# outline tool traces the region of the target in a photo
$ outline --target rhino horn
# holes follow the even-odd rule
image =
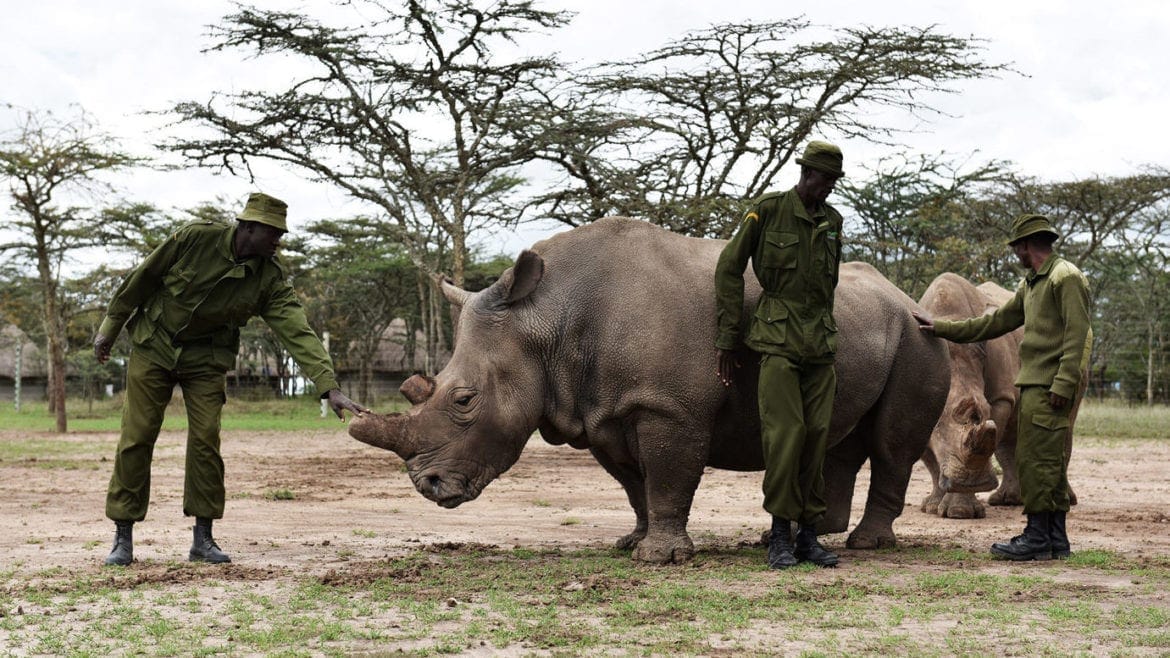
[[[354,438],[369,445],[394,452],[404,459],[408,459],[414,455],[416,451],[415,443],[407,427],[407,417],[400,413],[385,415],[367,413],[352,419],[348,426],[348,433]]]
[[[409,378],[401,385],[399,390],[402,395],[413,404],[419,404],[429,399],[433,393],[435,388],[435,383],[433,378],[415,374]]]
[[[443,277],[438,279],[438,283],[445,298],[456,308],[462,308],[474,293],[469,292],[453,284],[449,279]]]
[[[980,456],[989,456],[995,451],[997,440],[997,427],[995,421],[990,419],[985,421],[978,427],[972,431],[968,437],[966,448],[972,454]]]

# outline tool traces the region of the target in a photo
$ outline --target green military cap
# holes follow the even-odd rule
[[[256,222],[274,227],[286,232],[288,231],[286,220],[287,212],[287,204],[279,199],[263,193],[253,193],[249,195],[244,210],[236,217],[240,221],[249,221]]]
[[[844,175],[842,168],[843,162],[843,156],[839,147],[827,142],[814,140],[809,142],[802,157],[795,159],[798,164],[840,177]]]
[[[1054,230],[1046,216],[1039,214],[1029,213],[1025,213],[1016,217],[1013,223],[1010,237],[1008,241],[1008,245],[1013,245],[1020,240],[1036,233],[1048,233],[1052,234],[1054,238],[1059,238],[1060,234]]]

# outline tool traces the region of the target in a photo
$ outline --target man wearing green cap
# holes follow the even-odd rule
[[[225,496],[223,463],[220,453],[220,418],[226,392],[226,371],[234,367],[239,347],[239,331],[253,315],[261,315],[340,419],[344,409],[356,414],[368,412],[340,392],[328,353],[312,329],[275,253],[286,230],[287,204],[264,193],[251,194],[235,226],[205,220],[184,225],[148,256],[118,287],[93,343],[98,362],[106,362],[118,333],[127,325],[132,344],[121,432],[106,502],[106,514],[116,525],[115,543],[105,564],[128,565],[132,560],[132,525],[146,517],[150,491],[150,467],[154,446],[175,385],[181,386],[188,419],[183,507],[184,515],[197,517],[189,560],[217,563],[231,562],[212,537],[212,521],[223,516]]]
[[[843,173],[841,149],[824,141],[811,141],[797,162],[802,167],[798,183],[790,191],[765,194],[751,203],[737,231],[721,253],[716,269],[718,378],[729,387],[737,364],[735,350],[741,342],[761,355],[758,383],[758,398],[765,468],[763,485],[764,507],[772,516],[768,561],[770,568],[785,569],[805,560],[824,567],[837,565],[838,558],[819,544],[815,526],[825,515],[823,468],[836,379],[834,364],[837,340],[832,310],[841,254],[842,216],[825,201]],[[741,337],[745,269],[749,260],[763,289],[745,336]],[[791,535],[791,522],[800,524],[794,547]]]
[[[1023,533],[1004,543],[995,543],[990,550],[997,557],[1019,561],[1069,557],[1071,550],[1066,528],[1066,514],[1070,507],[1066,448],[1073,410],[1078,404],[1092,341],[1089,287],[1085,276],[1076,266],[1053,253],[1053,243],[1060,237],[1044,215],[1024,214],[1015,218],[1009,243],[1021,265],[1029,271],[1012,299],[991,314],[961,321],[936,321],[918,312],[912,313],[922,330],[952,341],[970,343],[999,337],[1023,325],[1025,334],[1020,345],[1021,368],[1015,383],[1020,389],[1016,458],[1027,524]]]

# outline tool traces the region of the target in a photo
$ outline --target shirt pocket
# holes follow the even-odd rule
[[[789,313],[787,308],[783,305],[779,299],[765,296],[758,305],[755,311],[748,335],[748,342],[782,345],[786,342],[786,333]]]
[[[793,269],[798,266],[799,248],[800,243],[798,234],[794,232],[766,232],[764,236],[765,243],[761,255],[761,267],[768,269]]]
[[[175,268],[166,274],[163,283],[172,298],[179,299],[190,286],[194,278],[194,272],[188,269],[183,269]]]
[[[826,313],[822,319],[825,335],[825,348],[828,353],[832,354],[836,354],[838,346],[838,329],[834,319],[831,313]]]

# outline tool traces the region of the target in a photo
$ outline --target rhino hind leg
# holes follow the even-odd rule
[[[855,431],[837,444],[827,450],[823,468],[825,487],[826,514],[824,519],[817,527],[819,533],[834,533],[845,532],[848,528],[857,474],[866,459],[862,441]]]
[[[687,534],[679,535],[672,534],[661,538],[648,535],[642,540],[634,550],[632,558],[639,561],[657,564],[681,564],[689,561],[694,557],[695,549],[692,541]]]
[[[869,459],[870,469],[870,480],[864,512],[858,524],[848,536],[846,547],[853,549],[873,549],[893,547],[897,544],[893,528],[894,520],[902,513],[913,467],[926,451],[937,414],[931,412],[929,400],[924,400],[916,387],[906,389],[890,386],[886,388],[882,399],[868,421],[864,418],[859,427],[868,425],[863,437],[863,449]],[[917,413],[903,413],[907,409],[915,409]]]

